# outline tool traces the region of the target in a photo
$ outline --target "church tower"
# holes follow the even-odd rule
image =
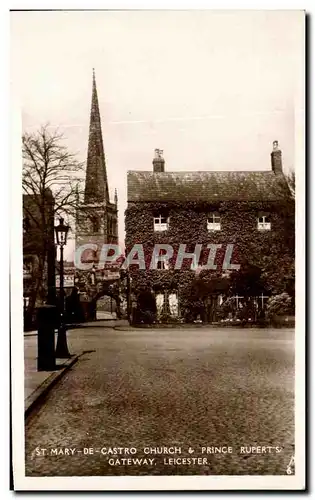
[[[112,204],[110,200],[102,132],[95,73],[93,68],[92,93],[88,144],[87,161],[84,194],[84,199],[79,201],[76,216],[76,247],[89,243],[96,243],[100,250],[103,243],[118,243],[118,225],[117,194],[115,190],[115,198]],[[85,256],[84,261],[98,260],[97,256]]]

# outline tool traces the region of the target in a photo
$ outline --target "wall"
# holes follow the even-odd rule
[[[146,249],[145,253],[147,257],[146,262],[148,267],[154,243],[170,243],[175,249],[179,243],[186,243],[192,251],[196,243],[200,243],[205,246],[209,243],[223,244],[223,252],[218,251],[218,271],[209,271],[203,272],[204,279],[212,280],[221,277],[222,273],[221,266],[226,244],[234,244],[234,249],[232,262],[243,266],[246,262],[261,268],[263,281],[271,293],[279,293],[285,289],[287,278],[294,276],[294,203],[290,200],[286,202],[225,202],[213,204],[187,203],[183,205],[176,203],[129,203],[125,214],[126,236],[126,252],[136,243],[142,243]],[[191,261],[186,261],[186,270],[151,270],[141,271],[135,266],[131,266],[130,273],[134,289],[137,290],[143,286],[152,287],[156,289],[170,289],[178,290],[181,302],[196,275],[194,271],[187,270]],[[153,232],[153,214],[163,210],[169,211],[170,222],[168,232]],[[221,231],[213,232],[207,232],[207,222],[208,212],[219,211],[221,218]],[[271,231],[257,231],[257,215],[259,211],[271,213]],[[206,261],[207,255],[203,254],[202,261]]]

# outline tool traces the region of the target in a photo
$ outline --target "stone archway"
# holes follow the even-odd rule
[[[116,317],[116,301],[111,297],[107,295],[104,295],[98,299],[96,303],[96,320],[113,319],[117,318]]]
[[[113,292],[109,289],[105,290],[102,290],[98,292],[92,297],[91,304],[91,314],[93,315],[94,319],[96,319],[97,303],[98,300],[104,297],[108,297],[113,299],[115,301],[116,307],[116,311],[117,319],[121,319],[121,299],[118,292],[116,294],[114,290]]]

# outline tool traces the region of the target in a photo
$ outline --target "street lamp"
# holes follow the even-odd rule
[[[60,249],[60,291],[59,295],[60,303],[60,324],[58,330],[58,334],[56,350],[56,358],[69,358],[70,355],[67,344],[66,330],[66,326],[64,322],[64,313],[65,309],[64,304],[64,279],[63,256],[63,249],[67,242],[67,235],[70,227],[64,224],[64,219],[60,217],[59,221],[59,225],[55,226],[56,242]]]
[[[130,325],[132,322],[132,304],[130,303],[131,293],[131,282],[132,280],[128,270],[126,273],[126,289],[127,309],[127,318]]]

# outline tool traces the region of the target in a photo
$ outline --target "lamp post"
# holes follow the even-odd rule
[[[132,314],[132,304],[130,304],[131,292],[131,278],[129,274],[129,271],[127,271],[126,276],[126,292],[127,298],[126,296],[127,302],[127,316],[129,324],[132,324],[132,319],[133,321]]]
[[[60,217],[59,221],[59,225],[55,226],[56,242],[60,249],[60,290],[59,294],[60,306],[60,324],[58,330],[58,334],[56,350],[56,358],[69,358],[70,356],[67,344],[66,330],[66,326],[64,320],[65,305],[64,302],[64,279],[63,256],[63,249],[67,242],[67,235],[70,227],[64,224],[64,219]]]

